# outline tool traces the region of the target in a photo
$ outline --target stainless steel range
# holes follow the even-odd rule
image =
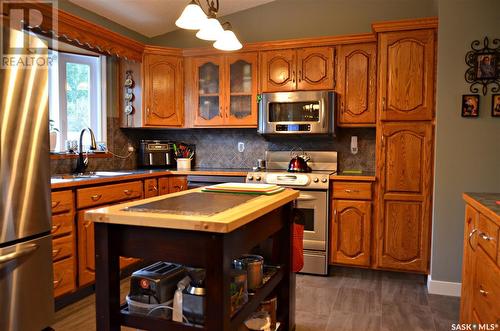
[[[337,152],[306,151],[303,153],[311,159],[307,162],[313,171],[309,173],[295,173],[287,172],[288,165],[291,158],[291,152],[275,152],[267,151],[266,156],[266,170],[252,172],[247,175],[246,182],[253,183],[269,183],[300,190],[300,195],[297,200],[296,208],[300,211],[305,220],[304,237],[304,266],[301,272],[315,274],[326,275],[328,271],[328,228],[330,175],[337,171]]]

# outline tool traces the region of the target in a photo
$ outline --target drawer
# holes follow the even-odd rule
[[[371,183],[351,182],[337,181],[333,181],[333,198],[346,199],[354,199],[371,200],[372,194]]]
[[[475,268],[476,273],[475,278],[473,292],[473,308],[477,313],[481,323],[496,323],[500,318],[500,282],[498,281],[500,278],[500,270],[496,265],[486,254],[482,249],[478,249]]]
[[[74,208],[74,204],[73,193],[70,189],[65,191],[57,191],[51,193],[51,200],[52,214],[57,214],[64,213],[73,212]]]
[[[64,258],[65,258],[73,256],[74,244],[74,238],[73,233],[69,235],[64,236],[54,239],[53,238],[52,257],[53,261],[58,261]]]
[[[54,292],[54,296],[57,297],[67,293],[72,292],[75,288],[75,281],[74,262],[74,258],[68,258],[57,262],[53,263],[54,278],[53,280]]]
[[[135,182],[130,182],[118,184],[106,185],[93,187],[80,189],[77,190],[77,208],[79,209],[113,203],[125,200],[128,200],[142,197],[143,190],[142,188],[143,184],[142,181],[133,181]]]
[[[182,191],[187,189],[187,177],[185,176],[174,176],[169,178],[169,193],[173,193]]]
[[[164,195],[169,193],[169,177],[163,177],[158,179],[159,193],[159,195]]]
[[[480,213],[479,220],[477,227],[478,229],[478,243],[494,261],[496,261],[497,255],[497,247],[499,231],[499,227],[492,221]]]
[[[158,182],[156,178],[151,178],[153,179],[146,179],[144,182],[144,198],[146,198],[153,197],[158,195]]]
[[[68,213],[64,214],[56,215],[52,216],[52,227],[51,234],[55,237],[62,236],[60,235],[68,234],[73,232],[74,222],[74,214],[72,213]]]

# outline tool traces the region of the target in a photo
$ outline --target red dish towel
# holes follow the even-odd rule
[[[299,272],[303,268],[304,264],[303,243],[304,229],[304,225],[295,223],[293,223],[293,240],[292,263],[292,272]]]

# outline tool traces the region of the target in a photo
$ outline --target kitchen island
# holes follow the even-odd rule
[[[281,323],[280,330],[295,330],[295,275],[291,272],[292,230],[292,203],[299,195],[297,191],[288,189],[273,195],[249,195],[202,192],[200,188],[173,194],[88,211],[85,216],[95,224],[96,282],[96,308],[97,330],[120,330],[120,325],[149,330],[187,330],[232,331],[238,330],[244,321],[270,293],[275,293],[278,298],[278,319]],[[148,261],[166,261],[206,269],[206,301],[205,322],[202,328],[156,318],[128,314],[125,306],[121,306],[119,298],[119,256],[135,257]],[[271,258],[265,263],[279,266],[278,270],[249,300],[241,309],[231,316],[230,297],[231,269],[232,260],[250,251],[268,238],[273,240]]]

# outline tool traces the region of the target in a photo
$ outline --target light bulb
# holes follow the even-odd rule
[[[199,30],[207,19],[207,17],[199,5],[195,1],[191,1],[191,3],[186,6],[181,15],[175,22],[176,26],[184,29],[195,30]]]
[[[241,43],[237,38],[233,31],[229,30],[225,30],[221,35],[220,38],[212,45],[217,49],[227,51],[231,51],[238,50],[242,48],[242,44]]]
[[[219,21],[215,18],[208,18],[208,19],[204,21],[200,30],[196,33],[196,37],[200,38],[198,39],[213,41],[218,40],[221,35],[222,35],[224,31]]]

